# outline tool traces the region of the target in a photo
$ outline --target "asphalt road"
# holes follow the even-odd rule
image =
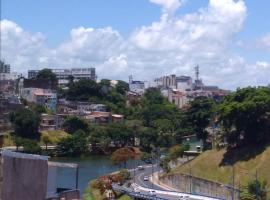
[[[159,199],[178,200],[182,199],[185,200],[218,200],[214,198],[210,198],[196,195],[190,195],[185,193],[181,193],[167,190],[165,190],[157,185],[156,185],[149,180],[147,181],[143,178],[147,176],[149,179],[151,175],[155,172],[159,171],[161,169],[155,164],[153,165],[143,165],[144,169],[143,170],[139,170],[138,168],[131,170],[130,171],[133,178],[133,183],[131,188],[124,187],[122,186],[114,186],[119,188],[117,189],[121,189],[121,188],[130,193],[141,195],[143,195],[153,197],[152,199]],[[155,191],[155,196],[154,196],[149,192],[151,191]]]

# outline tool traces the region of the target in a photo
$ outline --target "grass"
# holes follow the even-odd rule
[[[15,146],[15,145],[10,134],[6,135],[5,134],[4,139],[3,145],[4,147],[9,146]]]
[[[236,150],[233,152],[228,153],[225,149],[219,150],[210,150],[205,152],[193,160],[191,162],[173,169],[170,174],[178,173],[182,173],[189,174],[191,166],[192,175],[203,178],[227,184],[232,184],[232,179],[233,165],[235,170],[235,181],[236,185],[246,185],[250,180],[255,179],[256,170],[257,170],[259,179],[268,181],[267,189],[270,191],[270,146],[262,148],[256,148],[248,147],[244,149],[240,150]]]
[[[89,183],[83,195],[83,200],[103,200],[105,196],[101,194],[99,190],[92,187],[92,185],[95,180],[94,180],[90,182]]]
[[[66,132],[61,130],[51,130],[49,131],[42,131],[41,134],[41,138],[46,135],[48,135],[49,138],[52,144],[56,144],[58,142],[62,139],[69,136],[70,135]],[[43,144],[42,140],[41,141]]]
[[[116,199],[121,200],[131,200],[133,199],[129,196],[124,194],[122,195],[118,198]]]

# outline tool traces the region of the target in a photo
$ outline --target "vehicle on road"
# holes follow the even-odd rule
[[[156,194],[155,190],[150,190],[149,193],[151,196],[156,196]]]
[[[140,165],[141,166],[138,166],[139,171],[140,170],[144,170],[144,167]]]
[[[180,200],[189,200],[189,196],[181,196],[177,199]]]
[[[149,177],[147,176],[145,176],[143,180],[145,181],[149,181]]]
[[[134,192],[139,193],[140,193],[140,190],[138,188],[134,188]]]

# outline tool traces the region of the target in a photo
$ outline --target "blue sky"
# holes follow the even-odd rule
[[[6,40],[2,43],[8,43],[14,36],[11,29],[11,25],[7,26],[7,22],[12,22],[14,27],[19,27],[25,35],[21,38],[16,34],[16,40],[21,40],[21,44],[33,45],[33,49],[38,48],[43,49],[40,54],[27,52],[18,51],[16,55],[3,44],[1,49],[3,54],[3,58],[12,64],[19,71],[26,71],[21,65],[27,65],[31,68],[39,68],[46,65],[63,67],[60,60],[53,61],[52,54],[60,53],[57,57],[67,56],[75,57],[70,62],[74,65],[94,65],[101,74],[108,65],[112,63],[119,66],[116,73],[112,75],[104,72],[104,77],[113,78],[120,78],[127,77],[130,71],[138,76],[144,70],[155,75],[162,73],[185,73],[192,75],[192,64],[197,63],[202,63],[206,81],[210,84],[223,84],[222,78],[211,77],[207,71],[213,68],[215,63],[222,61],[232,63],[231,59],[241,65],[245,65],[247,70],[258,69],[258,62],[264,65],[264,71],[270,64],[268,37],[270,33],[270,24],[267,19],[270,19],[270,0],[264,0],[257,1],[251,0],[241,1],[242,5],[235,0],[126,0],[1,0],[1,19],[6,21],[1,30]],[[204,37],[200,40],[182,41],[181,38],[190,37],[189,33],[210,24],[210,28],[218,28],[224,28],[224,37],[213,41],[212,32],[209,32],[209,38]],[[174,30],[176,25],[179,21],[187,23],[187,16],[195,13],[208,18],[218,12],[221,21],[204,23],[199,17],[192,19],[193,27]],[[248,83],[248,72],[243,82],[235,82],[231,84],[224,84],[224,87],[231,88],[244,85],[267,84],[267,80],[259,81],[264,77],[259,76]],[[210,45],[205,51],[211,50],[208,55],[207,60],[196,54],[191,56],[186,51],[186,45],[197,46],[193,51],[200,51],[200,45]],[[104,48],[117,40],[119,42],[110,48],[122,47],[115,52],[102,52],[97,55],[93,54],[97,48]],[[173,44],[172,37],[178,38],[175,43],[183,46],[160,47],[158,41],[168,37]],[[79,52],[89,52],[81,58],[74,52],[67,51],[67,49],[74,49],[76,44]],[[82,32],[87,39],[84,45],[78,46],[79,36]],[[94,43],[93,38],[100,39],[111,43],[102,45]],[[225,72],[231,71],[233,67],[226,68],[226,64],[222,64],[218,68]],[[220,54],[224,51],[227,56],[222,58],[219,55],[208,57],[213,54],[212,49]],[[171,2],[181,2],[178,6],[165,7]],[[169,13],[169,17],[165,20],[167,24],[162,23],[161,17]],[[236,31],[232,28],[228,31],[225,25],[235,24]],[[71,32],[73,28],[77,34],[72,40]],[[226,44],[212,48],[210,44],[220,45],[224,40]],[[152,41],[151,33],[154,37],[161,37]],[[84,28],[78,34],[79,26]],[[179,58],[172,61],[172,55]],[[143,76],[144,79],[149,79],[154,77]],[[217,24],[225,20],[227,24]],[[141,54],[148,58],[140,59]],[[22,60],[13,60],[19,56]],[[226,21],[226,14],[231,21]],[[219,5],[215,5],[215,1],[219,1]],[[95,31],[87,31],[88,27]],[[157,23],[158,29],[152,23]],[[101,36],[106,34],[106,40]],[[153,66],[159,66],[152,71]],[[32,56],[38,57],[33,61]],[[131,50],[125,46],[132,46]],[[187,60],[188,56],[194,60]],[[209,39],[209,44],[204,43]],[[162,55],[167,55],[161,60]],[[235,74],[240,73],[236,69]],[[26,37],[30,38],[23,42]],[[113,30],[105,29],[109,27]],[[221,30],[219,35],[223,35]],[[203,52],[205,47],[201,47]],[[87,56],[92,59],[87,60]],[[216,68],[216,72],[221,71]],[[7,27],[11,30],[6,31]]]

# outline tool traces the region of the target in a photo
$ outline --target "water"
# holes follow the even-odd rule
[[[110,159],[110,157],[106,156],[89,156],[91,157],[81,158],[52,158],[51,161],[69,163],[75,163],[79,164],[79,176],[78,185],[81,192],[82,194],[90,181],[93,180],[102,175],[108,174],[118,170],[122,168],[121,166],[113,165]],[[76,173],[75,169],[64,168],[60,168],[58,171],[57,178],[57,185],[58,187],[69,188],[75,188],[76,182]],[[134,162],[130,161],[127,164],[127,168],[131,168],[134,166]]]

